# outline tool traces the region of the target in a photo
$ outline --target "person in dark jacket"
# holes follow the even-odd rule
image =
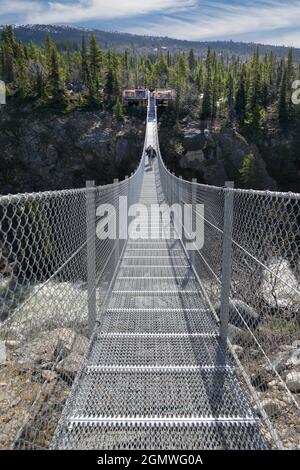
[[[147,149],[146,148],[146,153],[148,157],[149,163],[152,167],[155,158],[157,155],[156,151],[152,145],[149,145]]]

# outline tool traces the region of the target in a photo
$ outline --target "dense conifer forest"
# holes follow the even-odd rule
[[[300,79],[300,67],[293,57],[293,49],[290,50],[287,58],[278,58],[272,50],[262,55],[258,47],[253,55],[247,61],[236,56],[229,60],[208,47],[206,59],[199,57],[192,48],[189,53],[172,53],[166,50],[159,50],[155,53],[140,55],[128,50],[122,52],[112,49],[104,50],[97,41],[96,35],[83,36],[81,47],[69,44],[59,48],[49,34],[41,45],[30,42],[25,44],[17,40],[12,26],[7,26],[2,32],[2,40],[0,44],[0,78],[6,82],[8,102],[19,104],[29,102],[33,103],[36,109],[46,109],[54,112],[69,113],[77,109],[87,110],[96,109],[107,110],[113,113],[117,121],[123,122],[127,110],[122,107],[122,89],[128,87],[151,86],[174,89],[176,93],[176,100],[168,111],[168,116],[163,116],[161,123],[174,131],[179,120],[186,117],[199,121],[204,128],[219,129],[223,127],[232,127],[255,143],[262,142],[266,133],[271,130],[277,134],[287,136],[299,127],[300,107],[292,104],[293,82]],[[240,177],[248,187],[255,178],[255,157],[250,154],[245,158]],[[300,168],[300,155],[291,154],[287,163],[288,172],[293,173]]]

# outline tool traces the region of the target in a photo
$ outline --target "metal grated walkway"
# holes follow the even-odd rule
[[[218,335],[218,327],[214,317],[201,295],[197,280],[180,241],[159,239],[159,223],[147,240],[131,240],[127,243],[105,312],[93,336],[85,363],[73,386],[72,392],[65,408],[53,441],[52,448],[63,449],[262,449],[266,446],[259,430],[259,424],[239,383],[233,365],[229,362]],[[146,158],[140,202],[148,206],[159,202],[159,175],[155,163],[152,169]],[[146,144],[156,144],[156,132],[155,103],[151,102],[148,117]]]

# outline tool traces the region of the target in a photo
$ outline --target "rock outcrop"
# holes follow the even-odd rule
[[[103,184],[110,183],[113,178],[129,175],[136,167],[142,151],[144,134],[144,127],[142,122],[133,118],[123,124],[117,123],[109,113],[103,112],[75,112],[61,116],[44,112],[39,112],[28,109],[20,111],[16,117],[7,107],[7,112],[1,114],[1,123],[0,146],[1,150],[0,173],[1,194],[73,188],[84,186],[87,179],[95,179],[97,184]]]
[[[256,145],[250,144],[236,130],[229,128],[224,128],[217,132],[212,132],[208,130],[201,130],[199,123],[190,123],[184,125],[182,129],[182,144],[184,152],[179,161],[179,165],[182,170],[191,169],[196,170],[206,184],[222,186],[226,180],[235,180],[238,184],[240,177],[239,171],[242,167],[245,156],[251,153],[256,157],[257,174],[256,188],[263,189],[275,190],[277,186],[275,180],[269,176],[266,165]]]

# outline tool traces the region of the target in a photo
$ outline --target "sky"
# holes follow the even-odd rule
[[[166,36],[191,40],[231,40],[300,47],[300,0],[246,0],[242,1],[234,0],[52,0],[0,0],[0,24],[64,24],[102,29],[110,31],[119,31],[150,35]]]

